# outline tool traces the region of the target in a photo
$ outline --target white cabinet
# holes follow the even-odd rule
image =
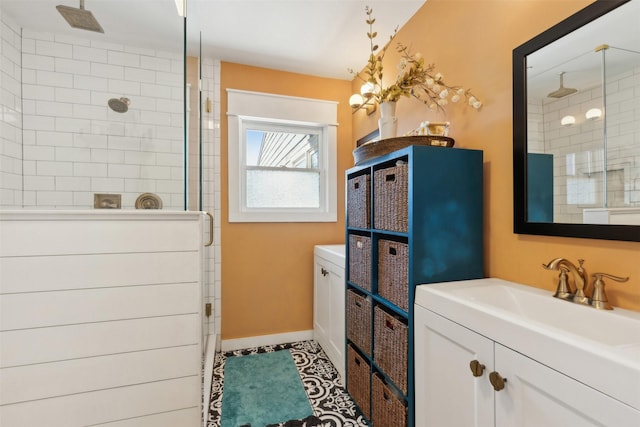
[[[344,380],[345,364],[344,350],[345,346],[345,317],[344,258],[345,245],[319,245],[314,247],[314,338],[321,346]]]
[[[633,408],[550,367],[544,365],[491,339],[468,328],[443,317],[423,307],[415,305],[415,338],[416,426],[452,427],[463,426],[532,426],[557,427],[573,426],[640,426],[640,411]],[[494,372],[506,379],[503,390],[495,390],[489,377]],[[478,364],[475,377],[470,364],[475,360]]]

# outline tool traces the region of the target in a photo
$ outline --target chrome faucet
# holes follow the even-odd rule
[[[602,309],[611,310],[612,308],[607,299],[602,278],[606,277],[619,282],[626,282],[630,278],[614,276],[606,273],[593,273],[594,287],[592,298],[588,294],[589,292],[587,288],[588,282],[588,276],[583,266],[584,260],[579,258],[579,266],[577,266],[565,258],[555,258],[548,263],[543,265],[544,269],[560,271],[558,286],[554,297],[581,304],[591,306],[597,309]],[[567,277],[568,272],[571,272],[574,284],[576,289],[573,291]]]

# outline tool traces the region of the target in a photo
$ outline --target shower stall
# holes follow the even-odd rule
[[[219,249],[219,195],[216,165],[219,161],[218,106],[203,111],[205,100],[216,99],[213,93],[219,72],[219,62],[200,57],[199,46],[190,46],[186,39],[187,18],[178,16],[173,1],[133,2],[124,7],[109,7],[109,1],[97,0],[85,1],[59,0],[62,5],[49,4],[46,15],[37,10],[44,2],[31,3],[20,0],[3,0],[0,4],[0,59],[2,63],[0,85],[0,230],[2,234],[0,302],[3,308],[20,295],[36,297],[37,291],[7,291],[9,264],[21,257],[5,251],[17,225],[24,224],[42,228],[41,236],[64,226],[69,234],[60,238],[60,248],[89,236],[83,227],[97,219],[104,221],[98,234],[105,242],[115,240],[116,223],[133,227],[128,249],[121,247],[112,255],[87,252],[81,263],[96,257],[121,258],[123,253],[137,254],[141,241],[157,241],[153,226],[166,222],[172,228],[183,219],[190,225],[200,211],[201,241],[198,281],[201,285],[196,312],[202,314],[197,330],[202,351],[215,350],[216,333],[219,328],[219,294],[214,293],[219,262],[214,256]],[[120,269],[166,271],[157,261],[139,264],[127,259]],[[167,17],[160,33],[149,29],[144,16],[158,14]],[[32,265],[34,270],[46,269],[49,255],[63,261],[68,253],[29,255],[31,261],[42,259],[43,265]],[[0,365],[0,374],[8,374],[22,365],[18,360],[15,366]],[[15,333],[0,323],[3,339]],[[165,291],[160,277],[154,283]],[[142,281],[139,291],[152,283]],[[29,276],[17,274],[11,280]],[[101,264],[107,274],[113,272]]]

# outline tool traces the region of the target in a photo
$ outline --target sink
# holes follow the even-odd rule
[[[415,304],[435,312],[457,323],[474,325],[475,331],[497,342],[508,343],[509,347],[549,366],[556,366],[572,377],[640,410],[640,312],[620,309],[605,311],[553,298],[553,292],[495,278],[421,285],[416,288]]]
[[[604,311],[571,303],[550,297],[553,293],[536,288],[515,284],[497,279],[484,279],[474,286],[466,286],[451,290],[452,294],[469,301],[490,306],[550,327],[574,334],[607,345],[619,345],[640,344],[640,317],[634,312],[624,311],[617,309],[613,311]]]

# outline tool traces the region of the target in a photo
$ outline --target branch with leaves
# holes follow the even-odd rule
[[[398,68],[398,75],[394,83],[387,87],[382,87],[383,69],[383,61],[387,50],[397,34],[397,26],[387,43],[378,53],[379,47],[375,42],[377,35],[373,28],[375,21],[372,8],[366,6],[365,11],[367,16],[366,23],[370,26],[367,35],[370,41],[370,55],[364,71],[366,78],[362,78],[360,74],[351,69],[347,70],[352,74],[366,83],[370,83],[373,87],[373,96],[378,103],[389,102],[396,102],[402,97],[412,97],[418,99],[434,111],[444,111],[445,106],[450,103],[456,103],[464,99],[469,106],[477,110],[482,107],[482,103],[471,91],[460,86],[447,84],[442,74],[436,71],[435,64],[425,64],[424,58],[418,53],[412,54],[407,46],[401,43],[397,43],[397,50],[402,56]]]

